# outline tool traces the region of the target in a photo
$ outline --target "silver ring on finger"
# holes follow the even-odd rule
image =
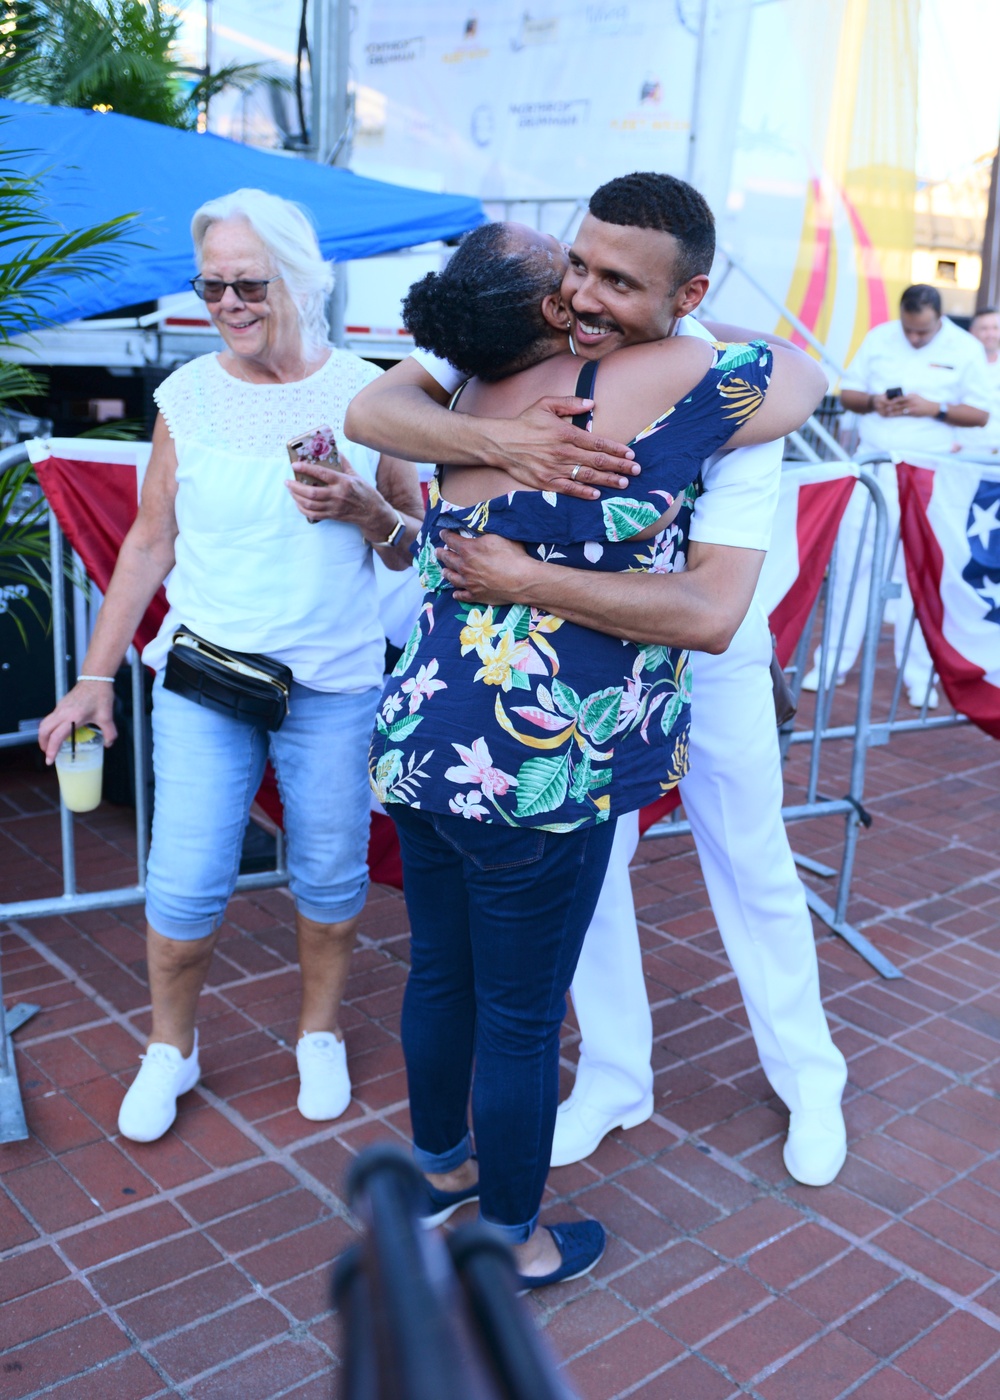
[[[577,476],[581,469],[582,464],[577,464],[573,469],[570,475],[570,479],[574,481],[576,480]]]

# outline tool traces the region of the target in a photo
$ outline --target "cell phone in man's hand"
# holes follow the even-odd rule
[[[890,400],[902,397],[903,395],[903,389],[900,387],[893,387],[895,388],[890,388],[885,391],[885,397]]]
[[[322,481],[304,469],[304,464],[318,463],[332,470],[342,470],[333,429],[326,424],[288,440],[287,449],[296,480],[306,485],[323,485]]]

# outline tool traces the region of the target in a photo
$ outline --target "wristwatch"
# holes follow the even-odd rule
[[[946,403],[941,403],[935,416],[938,421],[947,422],[947,416],[950,406]]]
[[[374,547],[380,548],[394,546],[400,535],[405,529],[405,521],[398,511],[396,511],[396,523],[392,528],[384,541],[374,543]]]

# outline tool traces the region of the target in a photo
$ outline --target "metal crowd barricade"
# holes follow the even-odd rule
[[[141,719],[145,707],[142,664],[135,648],[130,646],[127,656],[131,671],[131,698],[135,718],[133,744],[136,808],[136,878],[134,884],[81,894],[77,884],[73,817],[60,798],[60,825],[63,877],[63,894],[39,899],[0,904],[0,921],[80,913],[88,910],[122,907],[144,901],[149,818],[143,774],[147,771],[146,735]],[[56,700],[61,699],[70,687],[66,619],[66,583],[64,567],[64,539],[54,513],[49,510],[49,534],[52,601],[52,634]],[[277,839],[276,869],[240,876],[237,891],[267,888],[284,883],[287,877],[281,832]],[[28,460],[28,452],[22,444],[0,453],[0,472]],[[37,742],[37,731],[27,730],[0,736],[0,747]],[[76,617],[80,616],[78,603],[86,597],[78,582],[73,584]],[[80,646],[87,638],[81,638],[77,627],[75,666],[81,663]]]
[[[930,676],[918,716],[912,719],[898,717],[899,704],[904,683],[904,673],[917,625],[915,612],[910,617],[902,654],[886,716],[872,722],[870,744],[874,746],[888,743],[893,734],[922,732],[966,726],[971,723],[967,716],[957,713],[939,715],[929,714],[929,699],[938,679],[935,673]],[[900,597],[900,584],[893,579],[901,547],[901,530],[898,522],[887,541],[888,555],[886,560],[884,589],[887,600]],[[858,453],[854,460],[873,469],[877,475],[883,470],[895,471],[892,457],[884,451]],[[997,459],[978,459],[971,454],[963,452],[960,459],[962,463],[997,467]],[[941,455],[939,459],[943,466],[954,465],[955,458]],[[923,462],[935,454],[920,453]]]
[[[888,532],[888,518],[885,498],[874,476],[862,469],[858,483],[868,493],[861,539],[855,557],[851,561],[850,598],[858,585],[863,544],[871,530],[872,557],[855,718],[851,725],[834,725],[831,721],[833,685],[822,685],[844,644],[844,627],[833,637],[831,608],[823,607],[819,663],[820,687],[817,692],[814,721],[810,728],[796,729],[793,720],[779,735],[784,758],[793,745],[809,745],[809,760],[803,801],[783,807],[783,819],[789,824],[815,818],[842,817],[845,826],[839,871],[801,854],[794,855],[798,865],[816,875],[837,880],[833,905],[805,885],[807,902],[813,912],[885,978],[900,978],[900,971],[846,919],[860,825],[871,823],[863,805],[867,751],[872,743],[885,741],[872,735],[871,713],[877,656],[886,592],[884,562]],[[837,542],[823,584],[797,644],[790,668],[793,694],[799,699],[818,612],[835,588],[841,548]],[[820,790],[822,760],[830,741],[843,739],[852,745],[848,791],[841,797],[828,796]],[[645,831],[645,839],[690,834],[690,824],[676,813]],[[838,447],[837,456],[847,457]]]
[[[130,666],[134,737],[136,876],[133,884],[84,893],[78,887],[75,852],[74,818],[60,798],[60,823],[63,893],[44,898],[0,903],[0,923],[52,915],[65,916],[92,910],[129,906],[144,901],[149,822],[145,776],[147,769],[147,742],[144,722],[145,699],[142,662],[133,646],[126,655]],[[24,1004],[5,1014],[0,980],[0,1142],[21,1140],[27,1136],[14,1062],[10,1033],[39,1008]],[[57,701],[69,690],[69,669],[64,538],[52,509],[48,513],[54,676]],[[236,887],[239,892],[283,885],[287,879],[282,833],[278,831],[275,869],[240,876]],[[78,577],[72,582],[75,666],[78,670],[89,635],[87,596]],[[0,452],[0,473],[30,460],[25,445],[19,444]],[[0,735],[0,748],[37,743],[37,727]]]

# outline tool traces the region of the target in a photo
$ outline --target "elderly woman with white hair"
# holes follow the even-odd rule
[[[119,1130],[134,1141],[154,1141],[172,1126],[178,1098],[200,1079],[195,1010],[237,874],[248,812],[270,754],[284,803],[290,889],[295,901],[302,996],[296,1051],[300,1082],[298,1109],[309,1120],[336,1119],[350,1103],[350,1083],[338,1015],[367,884],[368,787],[366,753],[383,675],[384,643],[374,578],[373,551],[390,567],[406,568],[422,508],[414,467],[346,441],[342,423],[350,399],[380,371],[330,344],[324,308],[333,280],[308,218],[297,206],[259,190],[241,190],[202,205],[191,222],[199,275],[192,281],[225,345],[176,369],[156,391],[158,414],[138,515],[123,544],[77,683],[40,727],[40,741],[50,764],[72,724],[98,724],[108,745],[114,740],[112,679],[155,591],[166,580],[169,615],[142,657],[156,672],[153,709],[155,808],[146,892],[147,947],[153,1021],[146,1054],[120,1109]],[[330,425],[340,451],[339,469],[308,461],[309,483],[294,478],[286,443]],[[261,682],[274,697],[274,673],[283,719],[249,714],[242,688]]]

